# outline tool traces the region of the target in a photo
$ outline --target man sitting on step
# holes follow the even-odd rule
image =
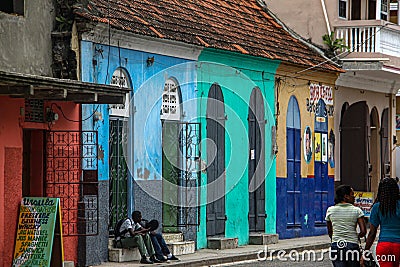
[[[174,260],[179,260],[178,258],[171,253],[161,233],[157,233],[155,230],[158,228],[159,224],[160,223],[156,220],[146,221],[148,220],[143,219],[141,223],[142,227],[143,227],[149,230],[151,240],[156,254],[156,258],[161,261]]]
[[[140,263],[149,264],[162,262],[156,258],[154,249],[151,240],[149,233],[149,229],[144,228],[140,223],[142,220],[142,216],[139,210],[132,213],[132,219],[128,218],[122,224],[120,228],[120,232],[125,232],[120,241],[121,241],[122,248],[129,248],[138,247],[140,253],[142,257]],[[150,259],[147,257],[150,256]]]

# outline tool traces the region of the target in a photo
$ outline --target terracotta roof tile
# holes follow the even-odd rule
[[[200,46],[227,50],[272,59],[281,60],[290,63],[304,65],[308,67],[313,66],[325,61],[323,57],[303,43],[292,36],[279,24],[258,4],[257,0],[137,0],[93,0],[89,1],[79,0],[83,3],[75,5],[75,14],[94,22],[108,23],[110,18],[110,25],[115,28],[132,32],[136,34],[177,41]],[[334,64],[324,63],[319,68],[336,71],[341,71]]]

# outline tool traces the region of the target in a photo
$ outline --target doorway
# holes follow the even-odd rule
[[[351,185],[357,191],[367,191],[369,169],[368,146],[368,135],[370,124],[369,110],[365,101],[360,101],[349,106],[343,113],[340,126],[340,169],[341,183]]]
[[[368,189],[368,191],[377,192],[379,182],[380,178],[380,169],[381,167],[379,163],[380,161],[380,156],[379,127],[379,121],[378,112],[375,106],[371,111],[370,118],[371,125],[370,128],[370,140],[369,144],[370,158],[370,164],[369,168],[370,174],[370,179]]]
[[[248,115],[249,139],[249,157],[248,168],[249,190],[249,232],[265,232],[265,220],[266,216],[265,211],[265,123],[264,104],[263,97],[259,88],[257,87],[253,89],[250,98],[250,102]]]
[[[209,91],[207,103],[207,160],[208,164],[207,171],[207,197],[206,218],[207,221],[206,228],[206,236],[225,235],[225,223],[226,219],[225,210],[225,130],[225,114],[224,99],[221,88],[218,84],[213,84]]]
[[[43,130],[27,129],[23,129],[23,161],[22,184],[22,197],[41,197],[45,196],[44,179],[45,175],[44,170],[45,133]]]
[[[286,133],[287,165],[287,187],[286,191],[287,199],[287,228],[301,228],[300,208],[301,190],[300,184],[301,166],[301,124],[300,113],[297,99],[293,96],[291,96],[288,106],[287,115]]]
[[[321,98],[318,102],[318,108],[315,115],[315,120],[314,125],[315,130],[314,139],[315,149],[314,172],[314,183],[315,181],[314,194],[315,226],[326,226],[325,217],[326,211],[328,207],[328,120],[325,103]]]

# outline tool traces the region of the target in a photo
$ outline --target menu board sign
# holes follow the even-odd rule
[[[26,197],[22,199],[19,216],[18,226],[13,259],[13,267],[22,266],[50,266],[52,255],[54,244],[58,244],[59,248],[54,248],[61,256],[58,260],[62,263],[58,266],[62,266],[63,256],[61,226],[61,212],[58,198]],[[56,233],[61,240],[54,242]]]

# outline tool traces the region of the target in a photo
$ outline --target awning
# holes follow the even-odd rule
[[[62,79],[33,75],[10,72],[0,71],[0,96],[3,95],[19,98],[30,98],[46,100],[61,101],[71,101],[77,103],[88,104],[92,103],[103,104],[124,104],[126,94],[130,92],[131,88],[126,88],[109,85],[96,84],[92,83],[82,82],[74,80]]]

